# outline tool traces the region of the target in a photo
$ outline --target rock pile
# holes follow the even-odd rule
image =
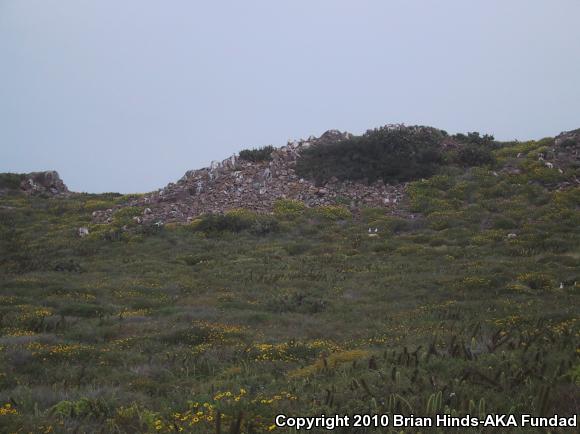
[[[552,150],[555,164],[565,168],[574,167],[580,167],[580,128],[572,131],[564,132],[557,136],[554,141],[554,146]]]
[[[254,162],[245,161],[234,155],[220,162],[212,162],[210,167],[189,171],[176,183],[170,183],[164,188],[146,195],[121,206],[140,206],[144,208],[143,215],[133,220],[140,224],[152,223],[161,224],[168,222],[186,222],[202,214],[209,213],[222,213],[232,209],[244,208],[260,212],[270,212],[278,199],[293,199],[303,201],[306,205],[311,207],[341,203],[354,208],[362,206],[382,207],[393,213],[398,213],[398,206],[403,198],[406,185],[387,185],[382,182],[377,182],[371,185],[355,182],[339,182],[335,179],[324,185],[317,185],[313,182],[299,177],[295,172],[296,162],[303,150],[320,143],[335,142],[349,138],[350,134],[331,129],[318,138],[311,137],[307,140],[293,141],[284,146],[273,151],[268,161]],[[112,221],[112,217],[118,208],[93,212],[93,218],[96,223],[104,223]]]

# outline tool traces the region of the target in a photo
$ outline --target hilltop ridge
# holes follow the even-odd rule
[[[357,136],[337,130],[329,130],[320,136],[291,141],[278,148],[268,146],[258,149],[246,149],[221,161],[213,161],[208,167],[187,171],[180,179],[152,192],[127,196],[111,208],[93,210],[92,223],[105,224],[113,222],[115,213],[122,209],[131,208],[132,224],[142,225],[189,222],[203,214],[219,214],[241,208],[260,213],[271,212],[277,200],[285,199],[299,201],[308,207],[339,205],[356,212],[365,207],[382,208],[386,214],[405,217],[415,217],[408,203],[406,191],[409,183],[452,168],[461,171],[473,166],[484,166],[495,174],[521,178],[522,182],[539,183],[549,189],[563,189],[579,185],[578,175],[580,168],[580,129],[563,132],[554,138],[525,142],[497,142],[492,136],[475,133],[449,135],[444,131],[432,127],[389,124]],[[49,197],[79,194],[71,192],[55,170],[25,174],[1,173],[0,194],[13,192]]]
[[[343,205],[354,211],[363,207],[383,208],[388,215],[413,216],[405,199],[408,182],[429,177],[445,167],[456,167],[460,170],[472,166],[485,166],[497,172],[515,176],[531,171],[544,174],[548,188],[560,188],[579,183],[575,173],[579,166],[580,130],[565,132],[556,137],[533,143],[529,153],[519,152],[514,156],[507,150],[498,162],[494,153],[502,154],[501,148],[517,147],[519,142],[496,142],[492,136],[475,133],[449,135],[444,131],[431,127],[390,124],[358,136],[336,130],[327,131],[319,137],[291,141],[279,148],[267,147],[256,150],[246,150],[220,161],[213,161],[209,167],[187,171],[181,179],[156,191],[137,196],[108,209],[93,212],[93,223],[111,223],[117,210],[128,207],[136,207],[133,223],[160,225],[173,222],[186,223],[203,214],[222,213],[239,208],[260,212],[270,212],[278,199],[300,200],[308,207]]]

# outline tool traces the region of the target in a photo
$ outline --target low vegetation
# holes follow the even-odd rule
[[[577,168],[550,171],[536,164],[541,142],[496,145],[469,143],[489,150],[494,163],[486,158],[434,168],[441,157],[431,144],[442,137],[441,131],[424,132],[409,165],[393,168],[382,152],[382,139],[393,133],[378,130],[340,146],[341,155],[320,169],[323,176],[363,176],[358,167],[347,173],[342,161],[364,163],[373,152],[383,164],[364,174],[370,179],[424,177],[410,182],[403,208],[415,218],[389,215],[382,209],[369,208],[354,212],[340,205],[312,209],[297,201],[279,200],[270,216],[243,210],[201,217],[187,225],[144,228],[133,222],[134,209],[118,213],[110,225],[91,224],[91,212],[127,201],[122,195],[73,195],[67,198],[30,197],[16,193],[0,197],[0,432],[45,433],[257,433],[282,431],[273,426],[274,415],[281,413],[294,416],[362,413],[426,415],[445,412],[453,415],[498,413],[575,415],[579,404],[580,188],[556,189],[552,185],[578,176]],[[91,234],[79,239],[75,228],[87,226]],[[512,164],[521,169],[518,173],[502,172],[499,168]],[[356,154],[354,145],[368,149],[368,154]],[[312,164],[327,153],[311,154]],[[386,432],[367,428],[357,433]]]

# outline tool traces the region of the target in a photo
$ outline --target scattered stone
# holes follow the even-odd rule
[[[89,235],[89,229],[86,227],[79,227],[77,231],[78,236],[82,238],[88,235]]]

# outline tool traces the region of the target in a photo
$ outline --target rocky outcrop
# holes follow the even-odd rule
[[[576,148],[577,151],[580,146],[580,129],[576,129],[571,131],[563,132],[555,138],[555,147],[566,147],[571,146]]]
[[[29,195],[37,195],[45,197],[51,197],[70,194],[68,189],[56,171],[42,171],[44,172],[20,173],[0,173],[0,195],[13,194],[17,193]]]
[[[580,128],[572,131],[564,132],[555,137],[552,146],[550,146],[543,152],[538,154],[538,160],[542,162],[547,168],[557,170],[562,173],[564,170],[580,168]]]
[[[47,194],[52,196],[69,193],[68,189],[56,171],[44,171],[42,172],[33,172],[24,175],[19,188],[28,194]]]
[[[318,138],[311,137],[306,140],[293,141],[284,146],[273,151],[268,161],[254,162],[245,161],[234,155],[220,162],[214,160],[208,168],[188,171],[178,182],[168,184],[165,188],[145,195],[122,206],[140,206],[144,208],[143,214],[136,222],[140,224],[175,222],[186,222],[202,214],[209,213],[222,213],[232,209],[244,208],[260,212],[270,212],[278,199],[294,199],[302,201],[309,207],[341,203],[356,209],[361,206],[384,207],[387,212],[398,213],[400,203],[404,196],[405,184],[389,185],[379,182],[369,185],[357,182],[340,182],[334,179],[324,185],[317,185],[313,182],[299,177],[295,172],[296,162],[303,150],[311,146],[322,143],[334,143],[351,137],[349,133],[344,133],[331,129]],[[117,209],[93,212],[93,220],[98,223],[110,222]]]

